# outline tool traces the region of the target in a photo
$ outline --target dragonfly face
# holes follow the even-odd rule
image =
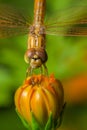
[[[48,57],[46,52],[44,48],[40,47],[41,48],[38,47],[34,47],[36,48],[31,48],[27,50],[24,57],[26,62],[26,63],[30,63],[30,68],[32,69],[40,67],[44,64],[46,63],[44,62],[46,62]]]

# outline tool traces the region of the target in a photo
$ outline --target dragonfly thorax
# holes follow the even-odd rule
[[[39,35],[37,36],[41,35],[44,35],[45,33],[45,29],[46,31],[45,26],[42,25],[38,23],[39,24],[34,25],[34,24],[30,26],[29,31],[30,29],[30,34],[33,35]]]

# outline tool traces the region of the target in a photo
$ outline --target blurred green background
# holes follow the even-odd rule
[[[54,73],[57,78],[61,80],[64,87],[65,95],[65,100],[67,104],[65,111],[62,126],[58,129],[63,130],[87,130],[87,38],[85,37],[63,37],[51,36],[47,36],[47,43],[46,47],[48,54],[48,58],[47,65],[49,72],[49,74]],[[15,111],[14,102],[14,95],[15,91],[22,83],[25,78],[26,72],[26,70],[28,66],[25,62],[24,59],[24,54],[26,50],[27,46],[27,35],[25,36],[21,36],[2,39],[0,39],[0,130],[25,130],[24,126],[23,125],[17,115]],[[80,6],[87,5],[87,1],[85,0],[55,0],[56,1],[51,0],[47,0],[47,15],[51,17],[51,12],[55,12],[59,9],[67,8],[70,6],[78,5]],[[31,16],[33,15],[33,5],[34,1],[32,0],[0,0],[1,5],[2,3],[12,5],[17,8],[24,10],[27,15],[28,11]]]

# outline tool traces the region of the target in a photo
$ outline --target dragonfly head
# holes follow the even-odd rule
[[[29,63],[31,68],[33,69],[36,68],[40,67],[46,62],[48,57],[47,58],[47,54],[44,48],[31,48],[27,50],[24,57],[26,63]]]

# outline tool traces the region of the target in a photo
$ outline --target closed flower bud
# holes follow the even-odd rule
[[[58,124],[58,121],[60,117],[63,110],[64,100],[64,93],[63,88],[59,80],[55,79],[55,78],[52,74],[50,77],[42,75],[35,75],[28,77],[24,82],[22,86],[17,89],[15,96],[15,103],[17,111],[21,117],[22,118],[26,121],[30,128],[30,130],[51,130],[55,129]]]

